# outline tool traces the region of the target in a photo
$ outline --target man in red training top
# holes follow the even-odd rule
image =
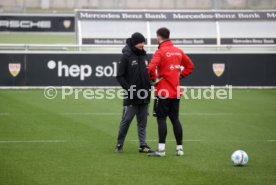
[[[167,131],[166,119],[168,116],[172,124],[177,146],[176,151],[177,156],[181,156],[184,155],[183,147],[182,142],[183,133],[181,124],[179,120],[179,110],[180,96],[183,94],[180,91],[180,77],[185,77],[191,74],[194,68],[194,65],[189,57],[180,49],[174,46],[172,42],[169,40],[170,36],[170,31],[166,28],[161,28],[157,30],[157,40],[159,44],[158,50],[157,50],[148,66],[148,72],[151,80],[155,81],[155,92],[154,111],[154,115],[157,119],[158,126],[159,142],[158,149],[156,152],[148,154],[150,156],[165,156],[165,146]]]

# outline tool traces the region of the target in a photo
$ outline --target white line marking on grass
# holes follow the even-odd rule
[[[201,142],[201,140],[183,140],[183,142]],[[176,140],[172,140],[170,141],[174,141]]]
[[[195,140],[190,139],[186,140],[183,140],[183,142],[199,142],[202,140]],[[159,140],[155,139],[150,139],[152,140],[146,140],[149,142],[156,142]],[[128,140],[131,142],[137,142],[140,140]],[[166,141],[170,142],[174,142],[177,140],[166,140]]]
[[[76,115],[120,115],[123,113],[114,113],[116,112],[111,113],[105,112],[107,113],[101,112],[70,112],[72,113],[68,112],[63,112],[65,113],[61,113],[59,114],[66,115],[73,115],[71,114]],[[213,116],[228,115],[233,115],[233,113],[180,113],[180,115],[189,115],[204,116]]]
[[[105,115],[109,116],[116,115],[120,115],[123,113],[107,112],[62,112],[64,113],[59,113],[57,114],[66,115],[93,115],[98,116]],[[220,116],[229,115],[233,115],[233,113],[198,113],[194,112],[196,113],[180,113],[180,115],[184,115],[199,116]]]
[[[235,141],[237,140],[204,140],[190,139],[186,139],[188,140],[183,140],[183,142],[240,142],[239,140]],[[276,142],[276,140],[244,140],[244,142]],[[151,140],[146,140],[149,142],[158,142],[158,139],[149,139]],[[135,140],[128,140],[131,142],[137,142],[140,140],[135,139],[137,140],[133,139]],[[172,139],[170,140],[165,140],[169,142],[173,142],[177,141]]]
[[[195,116],[224,116],[233,115],[233,113],[206,113],[194,112],[192,113],[180,113],[180,115],[184,115]]]
[[[0,112],[0,116],[9,116],[10,114],[11,113],[4,112]]]
[[[66,140],[8,140],[4,141],[0,141],[0,143],[63,143],[68,141]]]
[[[123,113],[111,113],[95,112],[63,112],[61,113],[12,113],[14,114],[8,113],[0,113],[0,116],[13,116],[11,115],[18,116],[42,116],[54,114],[68,116],[73,115],[88,116],[92,115],[97,116],[109,116],[120,115]]]
[[[100,115],[98,116],[105,115],[120,115],[123,113],[111,113],[97,112],[63,112],[65,113],[60,113],[58,114],[65,115],[97,115],[95,116]]]
[[[268,142],[276,142],[276,140],[265,140]]]
[[[109,116],[120,115],[123,113],[117,112],[70,112],[52,113],[42,113],[44,112],[38,113],[26,113],[22,112],[16,113],[0,112],[0,116],[13,116],[11,115],[19,116],[40,116],[54,114],[63,115],[67,116],[74,115],[88,116],[92,115],[97,116],[103,116],[101,115]],[[195,113],[180,113],[180,115],[189,116],[224,116],[233,115],[233,113],[199,113],[193,112]]]

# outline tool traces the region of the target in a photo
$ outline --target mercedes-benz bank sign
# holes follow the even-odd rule
[[[11,28],[49,28],[50,30],[51,26],[51,21],[47,20],[36,21],[22,20],[0,20],[0,27]]]

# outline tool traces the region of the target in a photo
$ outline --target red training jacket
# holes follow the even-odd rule
[[[148,72],[151,80],[155,80],[157,78],[164,78],[155,85],[155,96],[158,96],[170,98],[180,98],[183,92],[178,92],[180,89],[180,76],[185,77],[192,73],[193,69],[194,69],[194,65],[191,60],[180,48],[174,47],[173,43],[169,39],[160,44],[158,50],[157,50],[148,66]]]

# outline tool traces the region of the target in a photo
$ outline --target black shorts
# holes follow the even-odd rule
[[[174,98],[168,98],[164,99],[164,98],[155,97],[154,104],[153,116],[160,118],[170,116],[178,117],[179,113],[179,107],[180,99]]]

